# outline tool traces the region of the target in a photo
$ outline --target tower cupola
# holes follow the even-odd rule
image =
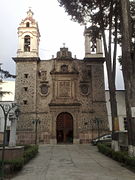
[[[19,41],[17,53],[17,57],[38,57],[39,55],[39,48],[40,34],[38,26],[38,24],[33,17],[34,13],[33,13],[30,8],[27,13],[27,17],[21,22],[18,28],[18,35]]]

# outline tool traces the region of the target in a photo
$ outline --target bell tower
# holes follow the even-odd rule
[[[39,55],[39,48],[40,34],[38,26],[38,24],[33,17],[33,13],[30,8],[27,13],[27,17],[21,22],[18,28],[18,35],[19,41],[17,53],[17,57],[24,57],[22,58],[29,57],[38,57]]]
[[[85,58],[98,58],[103,57],[102,44],[102,38],[100,32],[96,33],[98,34],[96,39],[94,36],[93,38],[92,32],[93,34],[93,29],[92,29],[93,27],[96,28],[94,26],[87,28],[86,26],[85,29],[84,33],[85,41]]]

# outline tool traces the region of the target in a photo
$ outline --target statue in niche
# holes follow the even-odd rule
[[[42,81],[46,81],[47,77],[47,71],[40,71],[40,76],[42,80]]]
[[[64,72],[68,72],[68,65],[65,65],[65,64],[61,66],[61,71]]]

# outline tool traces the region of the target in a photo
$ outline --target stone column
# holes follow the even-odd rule
[[[98,54],[102,54],[103,53],[102,50],[102,40],[98,38],[97,40],[96,38],[96,47],[97,45],[96,52]]]
[[[17,120],[15,117],[11,122],[10,136],[9,145],[11,147],[16,146],[16,130]]]
[[[89,34],[85,34],[85,57],[86,55],[91,53],[90,43],[90,39]]]
[[[80,113],[77,111],[76,114],[76,116],[74,120],[74,133],[73,144],[79,144],[80,142],[78,128],[78,122],[79,118],[78,120],[79,116]]]
[[[56,117],[52,111],[52,120],[51,127],[52,125],[51,129],[51,133],[50,144],[57,144],[56,135],[56,119],[53,117]]]

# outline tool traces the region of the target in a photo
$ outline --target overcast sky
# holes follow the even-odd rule
[[[41,59],[51,59],[52,55],[56,56],[56,54],[60,47],[61,48],[64,42],[72,53],[73,56],[76,55],[78,59],[82,59],[84,56],[84,37],[83,35],[84,27],[70,20],[70,16],[67,15],[62,7],[59,7],[57,0],[0,0],[0,20],[1,24],[0,33],[0,63],[3,63],[2,67],[7,70],[11,73],[15,74],[15,63],[13,62],[12,57],[16,57],[16,53],[18,44],[18,40],[17,29],[21,20],[26,17],[26,13],[30,6],[34,13],[34,17],[38,23],[41,36],[40,41],[40,47],[39,54]],[[117,88],[119,89],[123,88],[121,80],[121,74],[118,70],[117,83]],[[118,69],[119,71],[119,66]]]

